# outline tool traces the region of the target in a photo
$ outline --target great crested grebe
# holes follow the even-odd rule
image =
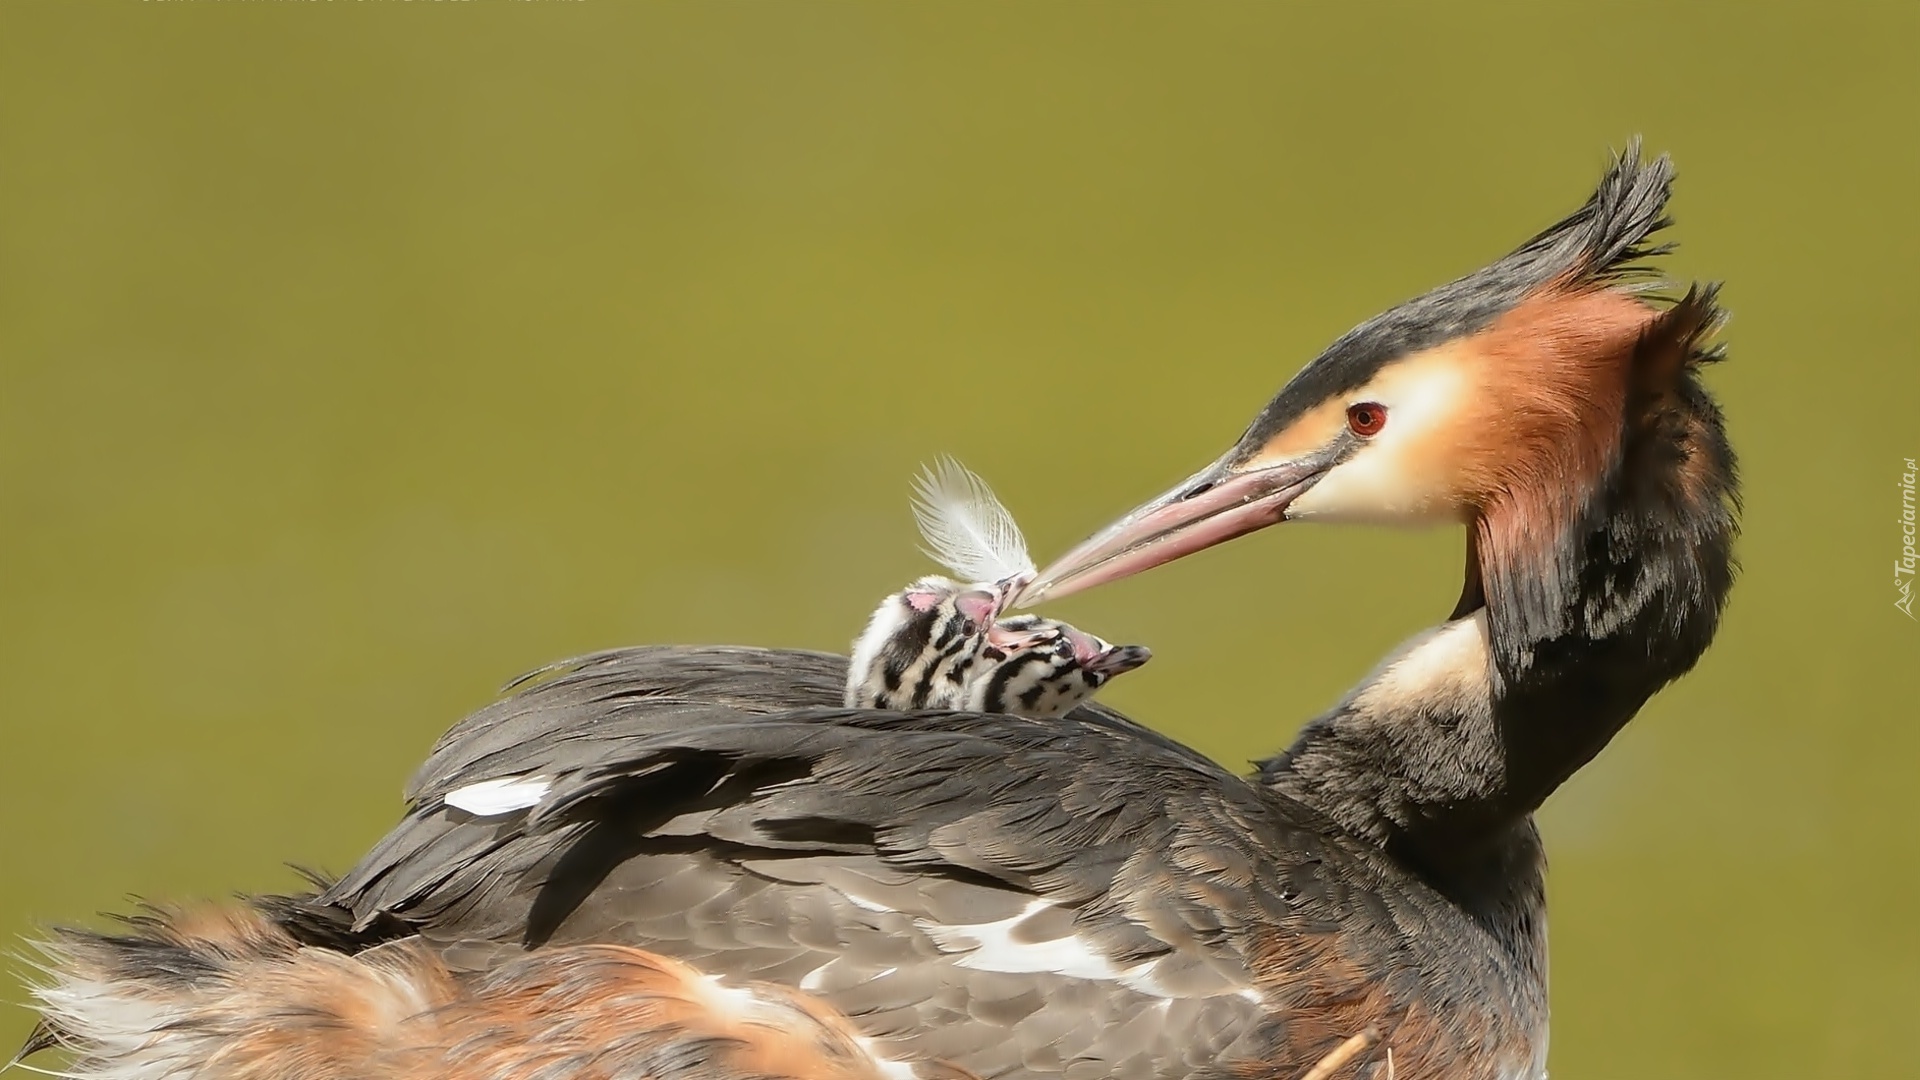
[[[1737,522],[1734,465],[1717,408],[1697,379],[1718,317],[1713,286],[1664,303],[1636,285],[1631,264],[1654,253],[1672,173],[1665,158],[1642,163],[1635,146],[1614,162],[1588,203],[1505,258],[1364,322],[1299,371],[1218,461],[1039,573],[1022,600],[1062,596],[1287,520],[1463,522],[1469,537],[1464,587],[1449,619],[1409,642],[1247,778],[1094,704],[1050,721],[968,712],[905,713],[845,708],[846,661],[824,654],[744,648],[636,647],[559,666],[455,726],[411,782],[407,815],[351,872],[315,895],[147,914],[118,935],[65,932],[50,942],[40,1045],[65,1045],[76,1077],[577,1078],[911,1077],[1540,1078],[1548,1047],[1543,856],[1531,813],[1666,683],[1690,669],[1714,635],[1729,587]],[[483,783],[538,788],[531,806],[483,817],[449,796]]]

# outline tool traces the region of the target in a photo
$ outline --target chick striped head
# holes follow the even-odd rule
[[[1033,615],[999,617],[1031,580],[1034,568],[1017,525],[982,480],[948,458],[918,478],[914,509],[931,556],[977,584],[936,576],[924,577],[883,601],[854,645],[845,698],[848,706],[897,710],[951,709],[1045,718],[1063,716],[1114,677],[1143,665],[1152,655],[1143,645],[1116,646],[1059,621]]]
[[[993,591],[968,587],[943,577],[927,575],[881,602],[852,649],[845,700],[847,706],[897,710],[964,709],[975,667],[984,662],[987,634],[998,612],[1000,600]]]
[[[965,706],[968,710],[1042,718],[1063,716],[1115,677],[1138,668],[1151,658],[1151,652],[1143,645],[1114,645],[1062,622],[1028,614],[998,620],[988,631],[983,663],[974,666]]]

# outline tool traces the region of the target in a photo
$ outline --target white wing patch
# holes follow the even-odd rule
[[[983,480],[950,457],[944,457],[916,477],[913,513],[926,544],[925,553],[969,582],[997,582],[1037,571],[1020,530],[1009,512]]]
[[[846,899],[857,907],[870,912],[879,913],[893,913],[897,910],[879,902],[864,898],[848,891],[842,890],[841,893]]]
[[[1004,920],[975,924],[942,925],[923,918],[914,921],[944,951],[955,955],[954,962],[962,968],[1011,974],[1050,973],[1076,978],[1115,982],[1145,995],[1167,1001],[1182,997],[1210,997],[1225,992],[1257,1004],[1264,999],[1258,990],[1250,988],[1195,993],[1177,991],[1161,982],[1157,958],[1121,968],[1076,934],[1035,941],[1032,935],[1018,933],[1021,924],[1056,907],[1047,900],[1031,900],[1021,912]]]
[[[1014,930],[1019,924],[1055,906],[1044,900],[1033,900],[1018,914],[995,922],[946,926],[921,921],[922,927],[943,950],[965,953],[955,961],[959,966],[976,970],[1010,973],[1053,973],[1079,978],[1112,981],[1123,979],[1125,973],[1079,938],[1071,936],[1044,941],[1016,941]]]
[[[444,805],[481,817],[498,816],[530,808],[538,804],[551,788],[551,781],[544,777],[511,777],[478,782],[448,792],[443,799]]]

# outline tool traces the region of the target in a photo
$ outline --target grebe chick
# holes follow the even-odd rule
[[[853,647],[844,702],[847,706],[905,711],[945,709],[1008,714],[1041,719],[1064,716],[1114,677],[1142,666],[1152,655],[1143,645],[1116,646],[1060,621],[1031,614],[998,618],[1032,581],[1034,569],[1018,526],[984,482],[949,457],[917,478],[914,511],[931,555],[961,575],[992,580],[968,585],[942,576],[924,576],[881,602]]]
[[[910,711],[939,709],[999,713],[1039,719],[1062,717],[1115,677],[1142,666],[1152,655],[1144,645],[1114,645],[1065,623],[1028,613],[998,621],[994,617],[1025,578],[990,586],[965,586],[939,576],[926,576],[883,601],[854,645],[845,698],[848,707]]]

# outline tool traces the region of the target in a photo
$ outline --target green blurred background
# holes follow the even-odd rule
[[[1715,371],[1747,476],[1746,571],[1718,646],[1551,804],[1556,1078],[1914,1076],[1906,1032],[1920,995],[1914,696],[1920,627],[1892,608],[1900,459],[1920,453],[1912,322],[1920,4],[1358,5],[1003,3],[7,2],[0,9],[0,845],[0,936],[153,897],[290,887],[284,859],[343,869],[396,818],[400,785],[437,734],[509,677],[546,661],[617,643],[699,640],[841,648],[878,596],[922,569],[905,503],[916,463],[954,451],[995,483],[1044,555],[1212,457],[1291,371],[1361,317],[1493,258],[1574,206],[1631,132],[1679,161],[1675,276],[1727,279],[1732,360]],[[1231,764],[1277,748],[1402,637],[1444,615],[1457,589],[1458,534],[1284,529],[1059,607],[1104,636],[1150,641],[1159,659],[1108,699]],[[9,978],[0,1036],[10,1047],[29,1023]]]

